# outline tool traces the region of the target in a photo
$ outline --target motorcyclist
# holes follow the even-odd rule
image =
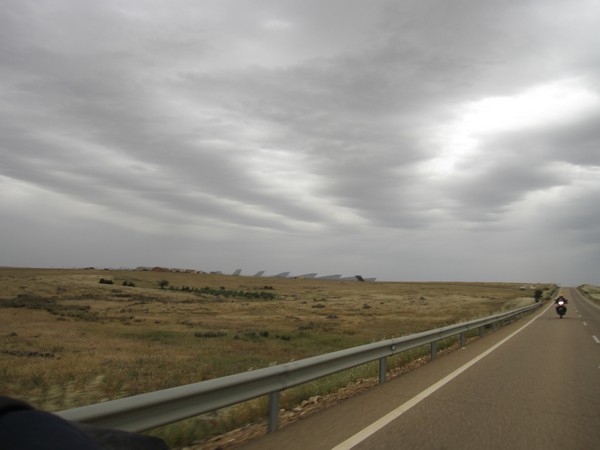
[[[562,300],[563,303],[566,304],[568,303],[568,300],[564,297],[561,295],[555,300],[556,305],[557,304]]]

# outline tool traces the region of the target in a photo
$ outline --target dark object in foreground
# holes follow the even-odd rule
[[[105,429],[67,421],[51,413],[36,410],[30,405],[22,401],[6,397],[0,397],[0,447],[13,450],[27,450],[31,449],[42,450],[168,450],[166,444],[159,438],[132,433],[119,430]]]

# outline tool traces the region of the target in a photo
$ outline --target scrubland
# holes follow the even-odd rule
[[[600,306],[600,286],[593,285],[587,284],[583,284],[585,285],[579,286],[579,290],[584,293],[587,297],[589,299],[596,304]]]
[[[287,279],[183,273],[120,270],[2,269],[0,276],[0,394],[23,399],[42,409],[55,411],[195,382],[290,361],[477,318],[534,302],[535,290],[550,296],[556,286],[503,283],[426,283],[338,281],[307,279]],[[172,444],[233,426],[240,420],[249,420],[265,411],[261,402],[246,407],[242,417],[217,426],[214,416],[204,428],[195,423],[193,435],[182,437],[183,429],[175,427],[162,433]],[[282,405],[287,407],[307,396],[332,390],[351,380],[339,377],[295,389],[295,394],[283,398]],[[368,375],[368,369],[361,369],[347,377]],[[393,364],[402,364],[410,356],[402,356]]]

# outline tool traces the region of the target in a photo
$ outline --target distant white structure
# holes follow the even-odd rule
[[[332,274],[318,277],[318,273],[314,272],[294,276],[293,278],[298,279],[334,280],[341,281],[352,281],[371,282],[375,282],[377,278],[365,278],[360,275],[342,277],[342,274]],[[154,268],[140,266],[136,270],[148,270],[159,271],[158,269],[162,271],[185,271],[182,269]],[[282,272],[274,275],[269,275],[266,277],[275,278],[287,278],[290,276],[290,272]],[[253,277],[263,277],[266,271],[262,270],[254,274]],[[232,276],[240,276],[242,272],[242,269],[236,269],[232,274]],[[210,274],[222,275],[222,271],[211,271]],[[196,273],[206,273],[201,271],[196,271]],[[192,272],[189,270],[184,270],[187,272]]]
[[[325,280],[338,280],[343,276],[340,274],[334,274],[332,275],[328,275],[320,277],[316,278],[318,279]]]
[[[287,278],[289,276],[290,272],[284,272],[271,276],[274,278]]]

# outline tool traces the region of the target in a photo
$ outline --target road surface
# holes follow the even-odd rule
[[[354,450],[394,449],[600,449],[600,309],[580,296],[575,289],[563,288],[561,293],[569,299],[568,311],[564,319],[559,319],[552,305],[546,305],[539,311],[492,333],[460,350],[438,359],[410,373],[376,387],[372,390],[240,447],[245,450],[318,449]]]

